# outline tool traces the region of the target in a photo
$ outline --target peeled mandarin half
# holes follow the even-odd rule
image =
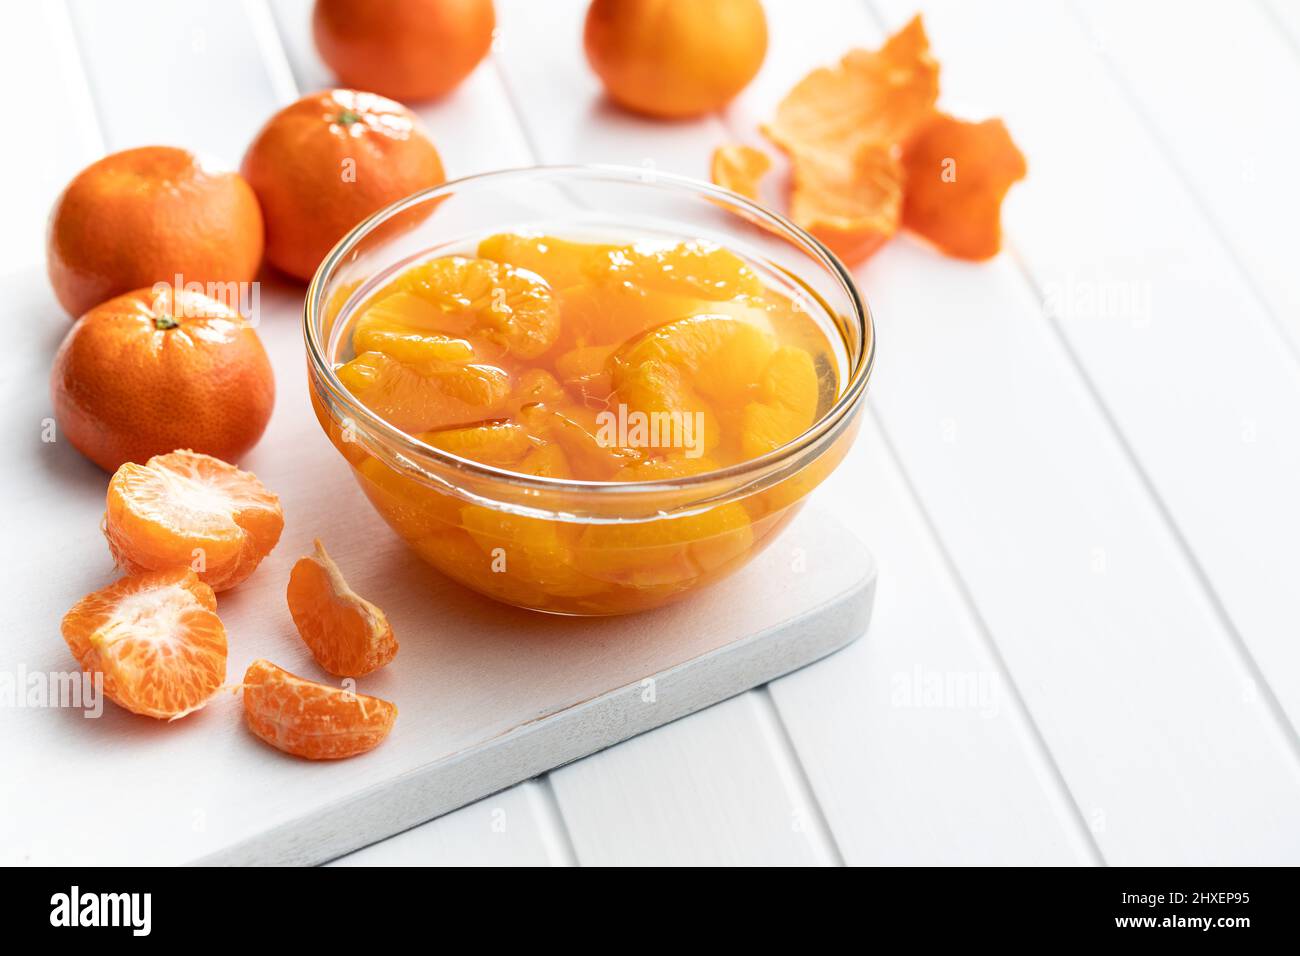
[[[250,664],[243,681],[243,704],[246,723],[255,735],[277,749],[296,756],[315,760],[348,758],[374,749],[387,737],[397,718],[397,707],[388,701],[300,678],[262,658]]]
[[[354,593],[320,541],[316,539],[314,554],[299,559],[292,569],[287,590],[287,602],[298,632],[319,664],[330,673],[340,677],[365,675],[390,662],[397,653],[398,645],[383,610]]]
[[[177,719],[203,706],[220,687],[226,674],[227,648],[225,629],[216,613],[216,601],[212,589],[187,568],[130,575],[81,599],[62,619],[62,633],[78,664],[89,674],[102,675],[104,693],[118,705],[134,713],[159,719]]]
[[[128,462],[120,467],[109,482],[103,528],[111,551],[119,566],[131,572],[191,567],[205,583],[218,592],[243,582],[277,543],[284,525],[279,499],[254,476],[214,457],[183,450],[153,457],[143,465]]]

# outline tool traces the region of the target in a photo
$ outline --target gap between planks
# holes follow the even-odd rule
[[[1071,342],[1057,314],[1046,307],[1046,297],[1023,256],[1016,249],[1013,235],[1003,243],[1019,274],[1049,324],[1056,342],[1112,433],[1124,459],[1128,462],[1207,598],[1236,657],[1259,688],[1271,717],[1280,729],[1293,759],[1300,765],[1300,734],[1287,716],[1284,706],[1228,611],[1220,595],[1138,457],[1132,445]],[[1225,242],[1223,230],[1132,90],[1126,78],[1110,57],[1096,53],[1103,67],[1166,165],[1170,167],[1199,215],[1205,219],[1232,266],[1266,316],[1290,359],[1300,368],[1300,350],[1234,249]],[[889,24],[873,0],[861,0],[882,36],[889,34]],[[1076,7],[1076,0],[1064,0],[1071,20],[1084,36],[1090,34],[1090,26]],[[1271,21],[1276,22],[1274,12],[1264,4]],[[889,443],[883,423],[881,429]],[[1091,841],[1091,831],[1084,825]]]

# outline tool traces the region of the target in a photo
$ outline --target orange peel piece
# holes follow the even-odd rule
[[[896,144],[904,141],[931,116],[939,91],[937,61],[932,57],[921,17],[915,17],[878,50],[851,49],[836,66],[817,68],[800,81],[782,100],[771,123],[763,125],[764,134],[792,155],[813,152],[855,156],[864,145]]]
[[[902,159],[905,177],[903,223],[950,256],[972,260],[985,260],[997,254],[1001,245],[1001,205],[1011,185],[1027,175],[1027,163],[1000,119],[968,122],[945,114],[937,114],[908,142]]]
[[[827,246],[846,264],[852,266],[864,261],[896,233],[901,222],[904,199],[902,167],[888,146],[866,143],[848,161],[832,154],[805,154],[795,156],[793,163],[793,186],[790,211],[792,220]]]
[[[301,637],[319,664],[330,673],[343,678],[365,675],[389,663],[397,653],[398,645],[384,611],[355,593],[347,583],[338,567],[317,538],[314,553],[297,560],[291,572],[286,595],[291,615]]]
[[[711,157],[710,176],[712,182],[754,201],[759,201],[759,182],[771,170],[771,158],[762,150],[742,144],[728,144],[716,148]]]

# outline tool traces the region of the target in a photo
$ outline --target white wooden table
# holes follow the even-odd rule
[[[942,259],[904,237],[857,273],[876,311],[881,347],[868,424],[850,459],[817,496],[874,550],[882,570],[870,637],[812,667],[343,858],[342,863],[1044,863],[1057,864],[1300,863],[1300,276],[1299,209],[1300,2],[922,2],[943,72],[944,102],[970,115],[1004,115],[1030,162],[1030,179],[1014,189],[1006,211],[1007,253],[979,267]],[[276,107],[330,82],[309,41],[309,0],[55,2],[11,6],[0,34],[0,77],[13,95],[10,138],[0,157],[7,210],[0,237],[5,272],[40,263],[48,205],[72,173],[106,151],[157,142],[189,146],[236,165],[253,132]],[[582,0],[498,0],[500,31],[495,53],[449,100],[421,109],[451,175],[540,162],[623,162],[705,177],[712,147],[752,132],[796,78],[855,43],[873,45],[912,14],[917,0],[768,0],[772,45],[761,75],[723,117],[679,126],[639,121],[605,107],[580,52]]]

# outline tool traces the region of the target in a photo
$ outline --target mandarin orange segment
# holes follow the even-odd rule
[[[598,480],[607,480],[621,468],[643,457],[643,450],[621,445],[598,410],[573,403],[554,407],[538,405],[522,409],[521,419],[534,437],[557,444],[570,464],[584,476],[591,476]]]
[[[901,166],[888,147],[864,143],[852,157],[845,159],[835,154],[798,154],[793,161],[793,188],[791,196],[791,218],[826,245],[847,265],[856,265],[870,256],[897,232],[902,219],[903,199],[903,174]]]
[[[684,372],[700,393],[706,397],[736,402],[742,400],[747,390],[757,382],[776,345],[769,329],[744,320],[725,315],[702,314],[668,323],[652,330],[617,353],[613,360],[613,382],[622,393],[629,374],[650,363],[666,363]]]
[[[81,599],[62,619],[62,634],[82,670],[102,676],[104,693],[120,706],[132,712],[159,719],[174,720],[202,707],[220,687],[225,677],[227,650],[225,629],[216,613],[216,601],[212,589],[187,567],[128,576]]]
[[[481,240],[477,249],[477,256],[532,272],[546,280],[554,290],[560,291],[600,277],[600,269],[616,246],[608,244],[585,243],[530,233],[498,233]]]
[[[605,446],[615,445],[632,450],[686,448],[696,454],[714,449],[723,439],[716,414],[690,383],[679,367],[662,359],[647,359],[634,365],[623,366],[616,378],[616,388],[610,399],[618,407],[599,420],[598,440]]]
[[[454,526],[458,519],[459,503],[455,498],[395,470],[376,458],[367,456],[357,467],[355,473],[361,489],[398,534],[408,541],[413,541],[438,531],[450,524]]]
[[[475,364],[467,365],[437,360],[408,364],[381,352],[367,352],[359,355],[336,370],[340,381],[363,403],[378,415],[404,431],[414,433],[459,426],[493,416],[502,409],[509,396],[511,386],[509,374],[496,366]]]
[[[462,510],[461,524],[482,551],[493,572],[499,574],[517,574],[548,594],[561,597],[580,597],[602,591],[603,583],[580,572],[573,565],[572,544],[578,533],[577,526],[533,517],[506,513],[488,507],[468,506]]]
[[[446,256],[418,265],[401,274],[397,282],[401,289],[427,301],[437,310],[430,327],[450,334],[484,338],[509,354],[526,359],[535,358],[548,350],[559,336],[560,322],[559,310],[550,286],[537,275],[509,264],[499,263],[489,259]]]
[[[689,317],[702,312],[751,308],[750,300],[762,296],[763,286],[755,271],[739,256],[708,241],[677,242],[656,240],[609,247],[586,266],[587,279],[560,294],[563,320],[561,348],[620,345],[641,332],[670,320]]]
[[[710,177],[712,182],[754,201],[759,201],[759,184],[772,166],[770,157],[763,151],[744,144],[728,144],[716,148],[711,158]]]
[[[875,52],[856,48],[845,55],[837,65],[816,69],[799,82],[780,103],[773,121],[762,128],[771,139],[792,155],[804,153],[854,155],[864,145],[880,146],[901,143],[929,118],[938,96],[938,64],[932,56],[921,18],[917,16]]]
[[[644,482],[661,481],[701,474],[719,468],[715,460],[704,456],[696,458],[674,457],[665,457],[648,459],[628,465],[617,473],[614,480],[628,482]]]
[[[146,464],[124,463],[109,482],[103,530],[116,563],[130,573],[192,567],[203,581],[219,592],[244,581],[278,542],[284,522],[279,500],[253,475],[213,457],[183,450],[151,458]]]
[[[389,663],[398,652],[398,645],[384,612],[352,590],[318,538],[314,553],[298,560],[292,569],[287,589],[287,602],[297,630],[319,664],[329,673],[342,677],[365,675]]]
[[[753,542],[750,521],[744,508],[737,504],[724,504],[699,514],[642,522],[592,524],[582,531],[574,551],[578,569],[593,577],[633,582],[636,576],[653,570],[674,568],[670,573],[679,580],[704,574],[743,554]]]
[[[557,444],[544,444],[536,447],[525,456],[523,460],[513,467],[522,474],[557,479],[567,479],[575,477],[563,450]]]
[[[701,240],[690,240],[682,242],[654,241],[637,243],[621,248],[611,255],[615,277],[648,291],[668,293],[714,301],[730,299],[744,295],[759,295],[763,290],[761,282],[751,266],[733,252],[714,243]]]
[[[939,113],[908,142],[902,158],[906,179],[903,224],[928,239],[947,255],[970,260],[985,260],[997,254],[1001,245],[1000,207],[1011,185],[1027,175],[1027,163],[1001,120],[992,119],[977,123],[964,121]]]
[[[379,351],[404,362],[415,363],[432,360],[464,364],[475,360],[475,350],[467,339],[437,331],[441,312],[434,303],[412,293],[398,292],[380,299],[361,315],[354,326],[353,343],[355,352]]]
[[[518,417],[523,409],[541,405],[556,405],[569,400],[569,395],[553,374],[543,368],[532,368],[519,376],[508,402],[508,411]]]
[[[498,466],[512,465],[526,456],[534,447],[527,430],[521,424],[505,421],[495,421],[467,427],[425,433],[418,437],[426,443],[460,457]]]
[[[397,718],[397,706],[388,701],[300,678],[262,658],[249,665],[243,680],[243,705],[246,723],[255,735],[277,749],[296,756],[315,760],[347,758],[372,750],[388,736]]]
[[[596,345],[576,348],[568,351],[557,357],[555,363],[556,371],[564,387],[586,402],[602,403],[608,398],[613,386],[608,360],[618,348],[613,345]]]
[[[758,457],[786,444],[803,434],[815,422],[820,390],[816,369],[811,356],[802,349],[782,347],[772,358],[763,376],[760,401],[752,402],[745,406],[742,419],[742,451],[747,458]]]

